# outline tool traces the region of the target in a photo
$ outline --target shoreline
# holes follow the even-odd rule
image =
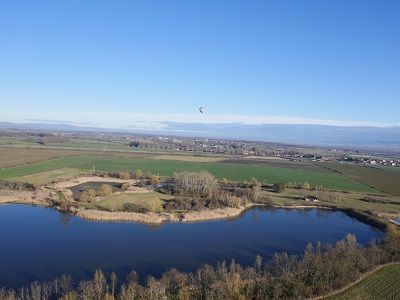
[[[183,223],[200,222],[234,218],[239,216],[249,209],[259,206],[281,209],[315,209],[336,210],[341,211],[350,216],[381,229],[384,229],[390,221],[383,217],[369,215],[362,211],[358,211],[353,209],[311,204],[308,205],[304,203],[291,205],[278,205],[258,203],[250,203],[246,205],[235,208],[231,207],[227,207],[209,210],[174,212],[173,211],[141,213],[135,212],[110,211],[95,209],[86,209],[73,202],[66,210],[62,210],[59,206],[55,206],[53,200],[60,196],[56,193],[60,192],[65,196],[69,198],[73,196],[70,187],[91,181],[102,182],[130,183],[135,184],[137,180],[131,179],[127,180],[116,178],[93,176],[81,176],[57,182],[45,187],[41,187],[34,191],[4,190],[0,190],[0,204],[23,204],[47,207],[66,212],[86,220],[113,222],[132,222],[146,224],[160,224],[168,222],[179,222]],[[136,192],[144,192],[145,190],[138,187]]]
[[[85,220],[94,221],[117,222],[129,222],[147,224],[160,224],[168,222],[176,223],[177,222],[183,223],[204,222],[208,221],[228,219],[237,217],[248,210],[255,207],[266,207],[286,209],[312,209],[316,208],[321,209],[332,209],[332,208],[314,205],[310,206],[304,205],[272,205],[256,203],[250,203],[250,204],[236,208],[227,207],[211,210],[191,211],[179,213],[169,212],[154,213],[118,212],[113,212],[93,209],[73,208],[65,212]],[[43,199],[34,199],[31,197],[27,197],[21,198],[9,195],[4,196],[0,194],[0,204],[16,204],[38,206],[49,208],[60,211],[59,207],[49,205],[49,202]],[[32,192],[26,192],[23,194],[28,194]]]
[[[12,204],[39,206],[49,208],[76,216],[84,220],[104,222],[128,222],[152,225],[159,225],[165,223],[192,223],[231,219],[239,216],[249,210],[256,207],[263,207],[279,209],[311,209],[334,210],[341,211],[350,217],[356,218],[365,223],[373,226],[381,230],[385,229],[389,221],[382,219],[377,219],[371,220],[365,217],[365,213],[354,210],[344,209],[324,206],[310,205],[276,205],[253,203],[237,208],[233,208],[229,207],[210,210],[192,211],[180,213],[168,212],[155,213],[151,212],[146,213],[126,212],[113,212],[93,209],[73,208],[67,211],[62,210],[56,206],[52,206],[46,201],[30,199],[14,199],[16,200],[4,199],[0,194],[0,205],[14,205]]]

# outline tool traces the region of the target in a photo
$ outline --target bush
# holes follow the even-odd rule
[[[145,213],[150,212],[150,210],[146,207],[145,207],[138,205],[130,203],[127,203],[123,205],[123,210],[124,212],[128,212]]]
[[[80,199],[78,199],[82,202],[93,202],[95,199],[96,195],[96,191],[93,189],[89,189],[84,191],[83,191],[80,196]]]
[[[128,182],[125,183],[124,183],[121,185],[121,189],[122,191],[126,191],[130,189],[132,186],[132,184]]]
[[[242,204],[242,199],[240,197],[234,196],[229,196],[227,199],[227,203],[226,203],[228,207],[239,208]]]
[[[107,184],[103,184],[100,188],[98,192],[97,193],[98,196],[108,196],[112,194],[112,188],[111,186]]]
[[[159,183],[159,176],[155,175],[152,175],[150,178],[151,183],[154,187],[155,186]]]
[[[28,183],[20,182],[8,181],[4,180],[0,180],[0,191],[1,189],[16,190],[20,190],[33,191],[37,190],[37,187],[35,185]]]
[[[146,213],[151,212],[160,212],[163,210],[162,206],[158,203],[150,203],[146,206],[139,205],[131,203],[127,203],[123,205],[123,211],[128,212]]]
[[[276,182],[273,186],[273,191],[277,193],[281,193],[281,192],[285,191],[286,187],[286,184],[281,182],[277,183]]]
[[[143,171],[141,169],[137,169],[134,173],[134,177],[137,179],[139,179],[143,177]]]
[[[119,174],[119,178],[125,180],[129,180],[131,177],[129,173],[130,172],[120,172]]]
[[[307,182],[304,182],[302,186],[302,188],[306,190],[310,190],[311,189],[311,185]]]

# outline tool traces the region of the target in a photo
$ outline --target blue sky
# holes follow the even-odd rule
[[[295,123],[400,125],[400,1],[250,1],[104,1],[96,0],[74,1],[16,1],[2,1],[0,8],[0,119],[5,121],[48,120],[70,121],[98,125],[122,125],[138,121],[183,121],[269,123]],[[197,109],[200,105],[207,108],[206,116],[199,116]]]

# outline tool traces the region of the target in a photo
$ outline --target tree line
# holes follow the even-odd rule
[[[37,189],[37,188],[34,184],[22,182],[15,181],[1,180],[0,181],[0,190],[14,190],[23,191],[21,190],[28,191],[36,191]]]

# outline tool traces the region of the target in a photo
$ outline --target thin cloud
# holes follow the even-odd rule
[[[0,113],[0,117],[2,122],[32,123],[36,122],[51,123],[62,123],[109,128],[121,128],[162,129],[167,127],[166,123],[191,123],[220,124],[237,123],[253,125],[270,124],[299,124],[320,125],[343,126],[361,126],[386,127],[399,126],[400,124],[381,123],[373,122],[365,122],[342,120],[334,120],[318,119],[283,116],[259,116],[219,114],[155,114],[135,113],[113,112],[91,112],[61,113],[57,112],[53,113],[21,113],[17,115],[12,115],[4,113]]]

